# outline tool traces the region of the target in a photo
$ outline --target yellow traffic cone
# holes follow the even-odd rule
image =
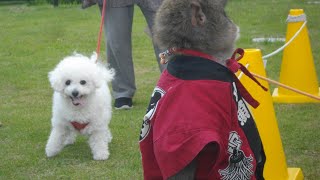
[[[263,144],[266,156],[266,162],[264,172],[264,176],[266,180],[302,180],[303,178],[302,170],[299,168],[287,168],[287,166],[280,135],[274,110],[273,103],[271,95],[269,91],[265,91],[259,86],[246,76],[242,76],[240,80],[253,97],[261,104],[257,109],[251,108],[250,109],[255,119]],[[244,65],[249,65],[248,70],[253,73],[266,77],[266,71],[265,73],[261,52],[259,49],[245,49],[245,53],[243,58],[239,61]],[[267,82],[259,80],[260,83],[265,87],[269,89],[269,85]]]
[[[316,71],[314,65],[310,43],[306,24],[300,32],[292,42],[284,49],[282,62],[280,74],[280,83],[284,84],[308,93],[320,97],[320,91],[317,78]],[[281,103],[304,103],[315,102],[320,103],[320,101],[313,99],[283,88],[279,87],[274,90],[273,94],[273,98],[274,102]],[[306,16],[304,13],[303,9],[291,9],[287,20],[288,22],[286,40],[287,43],[306,22]]]

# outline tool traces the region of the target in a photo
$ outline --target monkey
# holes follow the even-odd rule
[[[220,179],[226,180],[233,179],[243,180],[248,179],[263,180],[263,171],[266,158],[260,136],[251,113],[248,108],[248,104],[256,108],[259,104],[246,90],[234,74],[239,69],[243,70],[241,65],[237,63],[237,55],[243,56],[243,50],[235,48],[240,31],[238,26],[227,16],[225,9],[227,4],[227,0],[164,0],[157,12],[153,30],[153,38],[156,44],[166,51],[160,55],[163,63],[167,63],[167,68],[162,74],[152,94],[149,106],[143,120],[139,143],[142,157],[144,180],[165,179],[169,180]]]
[[[197,0],[174,0],[172,1],[164,1],[159,9],[155,18],[154,35],[155,42],[163,49],[174,47],[193,49],[212,55],[219,59],[222,63],[226,59],[230,57],[234,50],[235,42],[239,37],[239,28],[228,17],[224,9],[227,3],[227,0],[209,0],[205,1]]]

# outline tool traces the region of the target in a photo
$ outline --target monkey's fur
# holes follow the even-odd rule
[[[238,36],[238,28],[227,16],[224,9],[227,3],[227,0],[164,0],[155,17],[155,25],[153,31],[155,42],[163,49],[167,49],[175,47],[179,48],[196,50],[208,54],[212,55],[220,61],[218,63],[225,64],[224,60],[230,58],[234,50],[235,42]],[[193,160],[189,165],[175,175],[169,178],[170,180],[177,179],[185,180],[190,179],[194,179],[196,168],[196,160]]]
[[[154,35],[154,40],[161,48],[166,49],[174,47],[197,50],[212,55],[222,61],[230,57],[234,50],[234,45],[238,35],[238,28],[227,16],[224,9],[228,0],[164,0],[161,7],[159,8],[155,18]]]

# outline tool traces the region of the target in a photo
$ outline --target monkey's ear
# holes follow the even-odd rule
[[[192,26],[196,27],[197,26],[202,26],[204,25],[206,21],[206,17],[202,10],[199,0],[191,0],[190,6],[191,10],[191,20]]]

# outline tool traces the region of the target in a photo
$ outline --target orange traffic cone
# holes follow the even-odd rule
[[[314,65],[310,43],[307,28],[305,24],[306,20],[306,16],[304,13],[303,9],[291,9],[288,18],[288,25],[287,29],[286,42],[288,42],[296,33],[300,28],[302,28],[300,32],[292,42],[284,49],[282,62],[280,74],[280,83],[284,84],[308,93],[320,97],[320,91],[316,73]],[[315,102],[320,103],[320,101],[311,98],[280,87],[274,90],[273,94],[273,98],[274,102],[281,103],[304,103]]]
[[[250,109],[255,119],[263,144],[266,155],[267,160],[265,166],[264,172],[264,176],[266,180],[302,180],[303,178],[302,170],[299,168],[287,168],[286,160],[277,123],[276,115],[274,111],[273,102],[270,91],[265,91],[261,89],[261,87],[252,82],[252,80],[246,76],[242,76],[240,80],[253,97],[261,104],[257,109],[251,108]],[[248,65],[248,70],[253,73],[266,77],[264,66],[260,49],[245,49],[245,53],[243,58],[239,61],[244,65]],[[265,87],[269,89],[269,84],[265,81],[258,81]]]

